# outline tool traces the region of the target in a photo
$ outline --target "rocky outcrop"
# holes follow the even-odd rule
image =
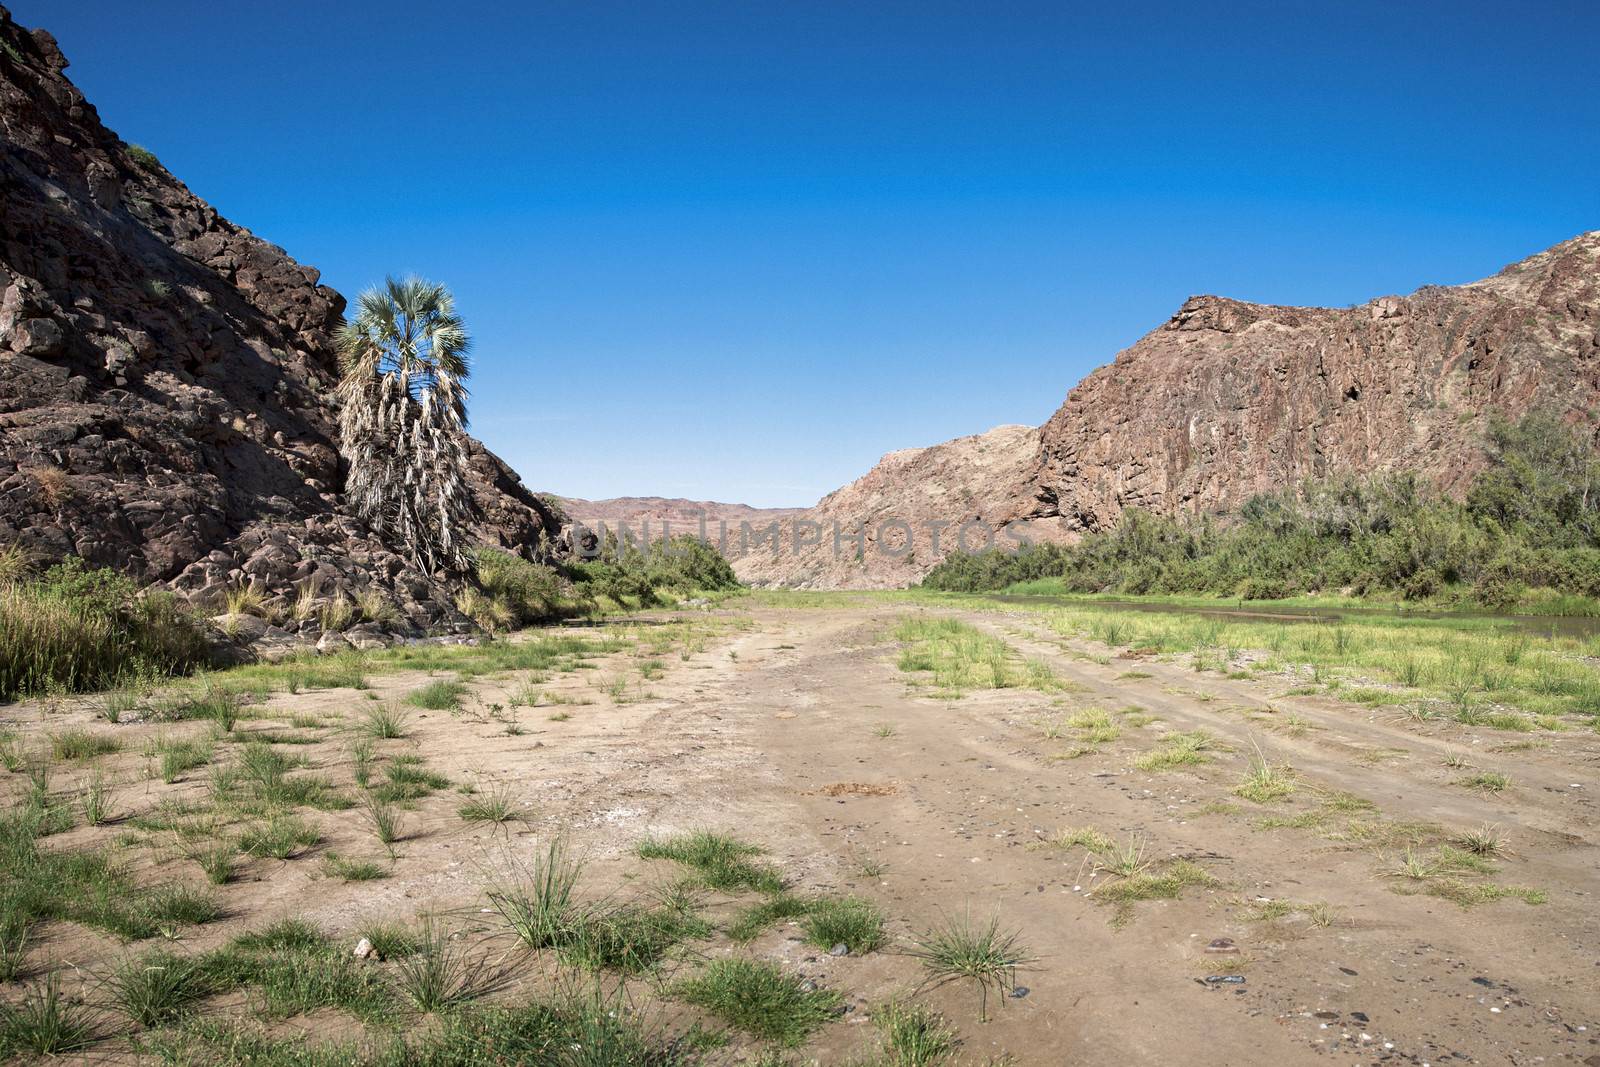
[[[758,585],[848,589],[890,588],[915,582],[947,553],[964,545],[970,549],[985,548],[994,532],[1016,517],[1037,457],[1039,430],[1028,426],[1010,425],[932,446],[889,453],[863,477],[823,498],[815,507],[778,523],[777,537],[764,537],[759,523],[746,536],[730,523],[724,548],[741,580]],[[1047,522],[1033,536],[1052,536]],[[1019,527],[1017,536],[1031,536]]]
[[[121,142],[64,74],[68,63],[47,31],[25,31],[0,7],[0,438],[0,542],[20,542],[44,558],[75,554],[210,601],[231,584],[253,580],[275,593],[303,580],[328,593],[377,585],[415,629],[457,619],[442,588],[371,538],[363,525],[343,512],[333,393],[338,368],[330,337],[346,303],[308,266],[216,213],[146,152]],[[474,442],[470,483],[482,517],[479,539],[528,551],[554,534],[552,512],[499,460]]]
[[[1561,411],[1593,428],[1600,409],[1600,231],[1579,236],[1476,283],[1379,298],[1349,309],[1278,307],[1209,296],[1191,298],[1171,319],[1081,381],[1042,428],[1009,427],[922,450],[890,454],[863,478],[826,498],[806,516],[830,527],[876,529],[893,517],[918,527],[929,521],[1023,530],[1031,540],[1062,540],[1114,526],[1127,509],[1227,516],[1255,494],[1341,473],[1414,471],[1446,492],[1461,492],[1483,464],[1485,432],[1495,412],[1515,418],[1534,408]],[[791,538],[775,552],[731,549],[740,576],[762,584],[846,588],[902,585],[917,580],[954,546],[947,533],[938,547],[920,537],[912,552],[890,558],[872,541],[859,560],[819,548],[793,551]]]
[[[1415,471],[1447,492],[1461,491],[1484,462],[1484,433],[1491,413],[1519,416],[1537,406],[1589,420],[1600,405],[1600,236],[1585,234],[1511,266],[1488,280],[1456,287],[1426,287],[1408,296],[1386,296],[1349,309],[1276,307],[1213,297],[1191,298],[1170,320],[1083,380],[1043,428],[1028,514],[1058,518],[1067,529],[1098,530],[1114,525],[1126,508],[1227,515],[1254,494],[1343,472]]]
[[[736,530],[742,521],[763,524],[800,516],[806,510],[799,508],[758,508],[743,504],[658,497],[619,497],[596,500],[577,498],[560,498],[559,503],[570,519],[593,530],[602,522],[609,528],[617,524],[627,524],[631,530],[642,537],[643,524],[648,521],[651,539],[658,538],[664,529],[674,537],[681,533],[699,534],[701,520],[706,523],[712,537],[723,523]]]

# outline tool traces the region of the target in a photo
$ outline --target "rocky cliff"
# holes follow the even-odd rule
[[[865,476],[823,498],[814,508],[780,522],[776,540],[740,539],[740,530],[730,524],[726,549],[741,580],[754,584],[818,588],[861,589],[897,587],[916,581],[964,539],[969,548],[983,548],[990,533],[1019,515],[1038,454],[1039,430],[1028,426],[1009,425],[932,446],[889,452]],[[1043,522],[1037,536],[1053,536],[1055,523]]]
[[[330,338],[346,303],[308,266],[216,213],[145,151],[121,142],[63,73],[68,63],[47,31],[25,31],[0,7],[0,529],[0,543],[19,542],[45,558],[76,554],[211,601],[229,585],[254,579],[274,592],[307,578],[325,592],[379,585],[417,628],[453,616],[443,591],[369,536],[363,525],[341,510],[342,473],[334,434],[336,361]],[[474,442],[471,487],[483,519],[479,539],[525,549],[553,531],[553,514],[502,462]]]
[[[1579,236],[1469,285],[1426,288],[1344,309],[1267,306],[1212,296],[1192,297],[1165,323],[1079,382],[1053,417],[1039,430],[1009,427],[927,449],[889,455],[862,479],[824,499],[808,516],[829,526],[876,528],[895,516],[913,523],[981,521],[991,529],[1022,522],[1033,540],[1058,540],[1114,526],[1127,508],[1226,516],[1254,494],[1344,472],[1415,471],[1447,492],[1460,491],[1484,462],[1483,439],[1492,413],[1517,417],[1537,406],[1592,424],[1600,407],[1600,231]],[[753,582],[811,587],[868,587],[904,584],[922,577],[954,543],[947,532],[938,547],[920,536],[911,554],[888,556],[871,544],[860,562],[817,548],[735,553],[738,573]]]
[[[1386,296],[1349,309],[1276,307],[1207,296],[1192,298],[1167,322],[1082,381],[1042,429],[1029,513],[1058,519],[1069,529],[1097,530],[1115,524],[1125,508],[1227,514],[1253,494],[1340,472],[1416,471],[1446,491],[1459,491],[1483,463],[1484,430],[1494,411],[1515,417],[1540,406],[1587,418],[1600,406],[1600,232],[1585,234],[1506,268],[1491,279],[1457,287],[1428,286],[1408,296]]]

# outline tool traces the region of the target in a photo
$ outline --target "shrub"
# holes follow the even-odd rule
[[[1487,442],[1492,464],[1475,479],[1464,504],[1425,487],[1414,475],[1345,476],[1260,495],[1246,501],[1225,528],[1209,518],[1169,518],[1130,509],[1114,529],[1089,534],[1070,547],[1047,545],[948,556],[923,579],[925,588],[970,592],[1012,587],[1018,592],[1161,594],[1198,593],[1254,599],[1274,599],[1347,587],[1360,594],[1389,593],[1408,599],[1462,599],[1501,611],[1532,600],[1541,588],[1580,597],[1600,597],[1600,455],[1590,437],[1545,414],[1533,413],[1517,424],[1495,422]]]
[[[132,677],[181,675],[207,662],[208,647],[199,623],[168,594],[153,592],[140,597],[134,582],[108,569],[96,569],[75,558],[50,568],[39,578],[0,585],[0,701],[48,691],[107,690]]]

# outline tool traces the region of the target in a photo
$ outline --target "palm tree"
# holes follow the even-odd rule
[[[446,287],[414,277],[401,281],[392,279],[359,295],[356,315],[341,328],[338,337],[343,375],[339,388],[341,450],[349,465],[346,489],[349,502],[384,540],[405,553],[426,572],[465,569],[464,531],[473,513],[465,482],[466,377],[469,340]]]

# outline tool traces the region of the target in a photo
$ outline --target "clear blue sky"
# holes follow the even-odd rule
[[[865,471],[882,452],[1050,415],[1073,384],[1201,291],[1269,302],[1343,305],[1429,283],[1465,282],[1600,223],[1600,5],[1588,0],[1522,4],[1158,4],[810,2],[316,3],[8,0],[19,23],[52,29],[72,63],[70,74],[124,139],[145,145],[219,210],[317,267],[347,296],[390,273],[418,272],[451,285],[476,339],[474,429],[536,488],[574,495],[660,494],[803,505]]]

